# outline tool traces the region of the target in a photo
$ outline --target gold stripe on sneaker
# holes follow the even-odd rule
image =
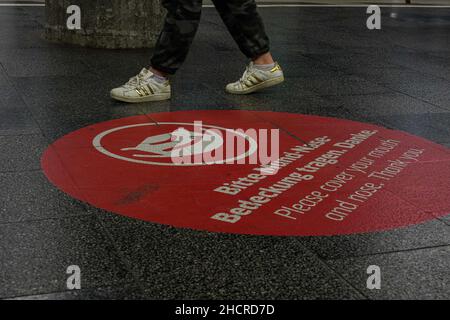
[[[277,63],[274,68],[273,68],[269,71],[272,72],[272,73],[277,71],[281,70],[281,68],[278,63]]]
[[[258,82],[254,84],[258,84],[264,81],[264,80],[260,78],[256,75],[252,75],[256,80]]]
[[[142,96],[143,98],[144,94],[141,90],[140,88],[136,88],[135,90],[141,98]]]
[[[147,87],[152,95],[153,93],[154,95],[154,91],[149,84],[147,84]]]
[[[251,75],[247,78],[247,82],[248,81],[253,85],[258,84],[258,79],[253,75]]]
[[[146,97],[147,95],[148,97],[149,93],[145,87],[146,86],[142,86],[141,85],[140,90],[142,90],[142,91]]]

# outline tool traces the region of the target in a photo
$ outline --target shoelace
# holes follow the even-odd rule
[[[142,81],[143,81],[143,76],[142,72],[137,75],[133,77],[132,76],[126,84],[126,86],[140,86]]]
[[[246,69],[243,74],[239,81],[241,85],[244,84],[245,84],[245,82],[248,78],[249,74],[247,73],[249,73],[251,68],[250,69],[250,65],[246,67]]]
[[[140,85],[142,80],[142,79],[141,75],[136,75],[138,76],[135,76],[129,79],[129,81],[125,84],[128,86],[133,86]]]

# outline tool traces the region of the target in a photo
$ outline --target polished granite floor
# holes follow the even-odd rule
[[[126,299],[216,299],[312,299],[316,298],[375,299],[450,299],[449,279],[450,259],[450,216],[391,231],[354,235],[322,237],[277,237],[222,234],[182,229],[135,220],[109,213],[72,199],[54,187],[45,177],[40,167],[40,157],[48,145],[69,132],[100,121],[156,112],[204,109],[269,110],[328,116],[367,122],[408,132],[450,147],[450,9],[383,8],[382,31],[368,31],[365,25],[365,8],[262,8],[275,57],[284,66],[287,80],[283,86],[250,96],[237,97],[224,94],[223,85],[241,74],[245,62],[213,9],[205,7],[201,27],[187,62],[173,81],[173,100],[151,104],[129,105],[112,101],[108,95],[109,89],[126,80],[148,62],[152,50],[97,50],[50,44],[41,38],[45,10],[41,7],[0,7],[0,298],[72,299],[87,298]],[[66,291],[66,267],[73,264],[82,268],[82,290]],[[382,268],[382,289],[366,290],[366,267],[373,264]]]

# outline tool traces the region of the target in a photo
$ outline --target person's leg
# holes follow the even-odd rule
[[[270,52],[267,52],[253,59],[253,62],[258,65],[262,65],[271,64],[275,63],[272,56]]]
[[[243,53],[246,56],[257,64],[269,64],[274,62],[269,51],[269,39],[265,31],[265,28],[261,17],[257,11],[257,7],[254,0],[212,0],[228,30]]]
[[[151,62],[151,66],[154,72],[160,75],[170,74],[174,74],[185,60],[199,25],[201,14],[202,4],[202,0],[163,0],[163,6],[167,9],[167,13],[162,31],[159,36]]]
[[[150,70],[143,68],[137,76],[130,78],[130,80],[122,86],[112,89],[110,94],[112,98],[121,101],[135,103],[140,102],[157,101],[170,99],[171,95],[171,87],[167,75],[175,73],[184,61],[187,55],[198,27],[201,14],[202,0],[162,0],[163,6],[168,10],[163,29],[159,36],[153,56],[151,60],[151,66]]]
[[[234,94],[247,94],[253,92],[279,84],[284,81],[284,76],[280,66],[273,59],[269,47],[269,39],[266,33],[262,19],[258,13],[256,4],[254,0],[213,0],[214,4],[232,36],[238,45],[241,51],[252,61],[245,71],[242,77],[237,81],[226,86],[226,92]]]

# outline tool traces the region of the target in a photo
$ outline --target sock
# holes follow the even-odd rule
[[[253,64],[253,67],[260,70],[266,71],[270,70],[275,67],[275,62],[271,64]]]
[[[152,75],[152,76],[156,82],[157,81],[159,83],[163,83],[167,81],[167,78],[166,77],[155,74]]]

